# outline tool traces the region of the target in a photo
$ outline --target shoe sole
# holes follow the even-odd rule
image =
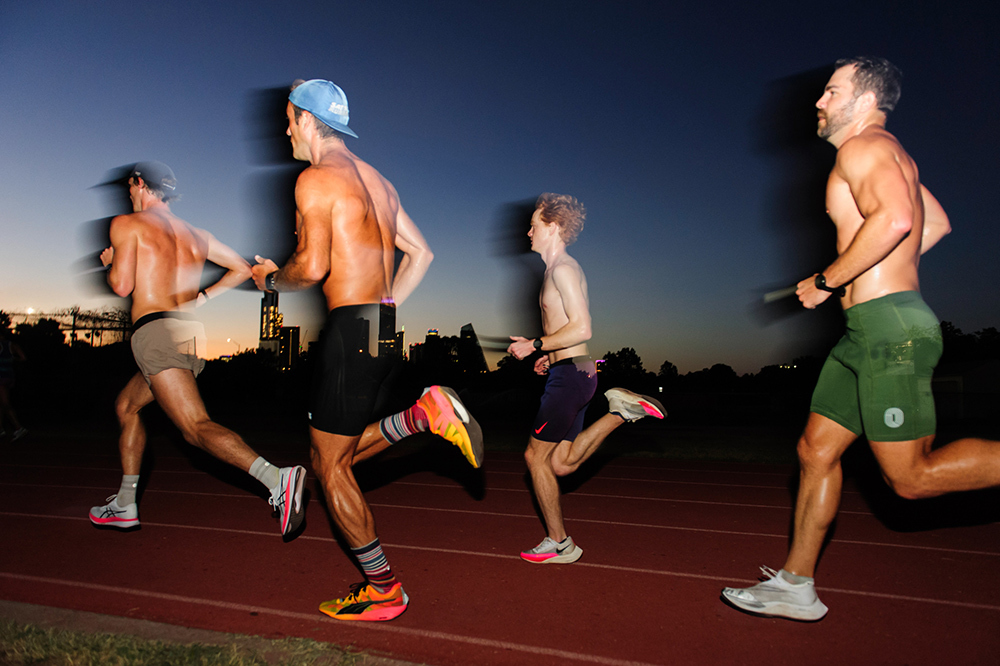
[[[575,562],[581,558],[583,552],[581,547],[577,546],[571,553],[563,555],[557,555],[550,557],[545,557],[546,554],[537,555],[523,552],[520,555],[524,561],[535,564],[567,564]]]
[[[285,507],[289,510],[288,515],[284,517],[282,533],[283,536],[293,532],[298,529],[304,519],[305,513],[302,503],[302,497],[306,472],[303,466],[296,466],[293,471],[294,477],[286,490]],[[288,497],[288,490],[294,487],[291,498]]]
[[[404,589],[403,593],[403,604],[384,608],[376,607],[369,611],[361,614],[339,615],[334,611],[325,609],[324,604],[320,604],[319,611],[335,619],[343,621],[390,621],[405,612],[408,607],[409,598]]]
[[[470,442],[470,447],[468,451],[463,446],[459,445],[459,449],[474,468],[480,468],[484,457],[483,435],[482,430],[477,421],[463,404],[454,390],[444,386],[438,386],[440,392],[446,395],[450,406],[453,412],[465,429]]]
[[[725,588],[721,595],[722,600],[738,610],[758,616],[785,619],[804,622],[815,622],[824,618],[829,610],[818,598],[813,604],[807,606],[792,605],[780,602],[760,602],[760,607],[751,605],[744,601],[730,596],[726,591],[732,588]]]
[[[610,400],[612,396],[617,396],[627,403],[637,405],[642,408],[646,415],[661,419],[665,418],[667,414],[662,404],[654,398],[629,391],[625,389],[614,388],[608,390],[604,396]]]
[[[124,520],[104,519],[96,518],[91,514],[89,517],[91,522],[95,527],[115,529],[122,531],[138,528],[141,525],[139,519],[128,519]]]

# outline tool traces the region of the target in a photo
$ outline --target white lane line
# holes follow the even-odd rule
[[[778,490],[787,492],[789,489],[787,485],[775,485],[743,484],[719,482],[691,481],[604,476],[598,475],[593,477],[594,480],[609,481],[624,481],[632,483],[650,483],[738,488],[745,488],[767,490]],[[120,468],[106,467],[79,467],[60,465],[39,465],[16,464],[7,466],[7,468],[18,468],[69,469],[76,471],[100,471],[120,473]],[[207,473],[199,470],[164,470],[156,469],[155,474],[198,475],[203,475]],[[515,471],[509,472],[497,470],[484,470],[485,474],[494,475],[517,476],[524,476],[528,471]],[[844,489],[841,494],[846,495],[850,494],[859,495],[859,491],[848,490]],[[316,478],[313,474],[308,474],[309,478]]]
[[[573,492],[567,496],[634,500],[731,507],[790,510],[791,505],[774,505],[672,498],[629,496],[594,493]],[[163,493],[235,498],[247,498],[260,499],[260,496],[250,493],[233,494],[227,493],[210,493],[194,491],[164,490],[147,487],[142,493]],[[465,491],[463,486],[455,484],[429,483],[397,481],[390,484],[422,487],[441,488]],[[109,492],[106,486],[99,487],[75,486],[53,484],[43,486],[47,488],[77,489]],[[513,492],[526,494],[530,492],[527,488],[489,488],[495,492]],[[874,515],[869,511],[853,511],[841,508],[838,514],[869,516]],[[37,484],[0,483],[0,487],[11,486],[39,488]]]
[[[24,582],[48,584],[110,593],[118,595],[129,595],[165,601],[216,608],[244,613],[253,613],[309,622],[322,622],[326,624],[343,626],[343,623],[320,613],[303,613],[217,600],[163,593],[126,587],[113,586],[77,581],[4,572],[0,572],[0,577]],[[508,650],[560,659],[611,666],[656,666],[655,664],[610,658],[594,655],[497,640],[406,627],[396,624],[365,622],[350,623],[350,629],[375,630],[426,639],[450,641],[485,648]]]
[[[755,508],[790,510],[791,505],[772,505],[702,500],[679,499],[671,498],[634,496],[594,493],[588,493],[575,491],[565,496],[580,497],[591,497],[609,499],[618,499],[661,502],[669,502]],[[401,485],[455,489],[464,490],[462,486],[447,484],[395,481],[390,485]],[[501,488],[489,487],[488,491],[499,492],[506,492],[529,493],[528,488]],[[838,514],[870,516],[874,515],[869,511],[853,511],[841,509]]]
[[[790,468],[787,472],[762,472],[727,470],[705,469],[681,467],[641,467],[630,465],[613,465],[609,464],[601,467],[602,471],[606,470],[628,472],[633,472],[640,469],[651,473],[660,472],[680,472],[698,474],[720,475],[769,476],[787,477],[796,475],[799,470]],[[515,474],[518,470],[510,471],[491,469],[485,471],[493,473]],[[522,460],[518,468],[527,471]],[[507,461],[491,461],[491,463],[503,464]]]
[[[788,490],[786,485],[762,485],[688,481],[678,481],[658,479],[623,477],[617,477],[597,475],[592,478],[613,481],[649,482],[656,483],[672,483],[698,485],[707,485]],[[33,468],[70,470],[79,471],[103,471],[120,473],[120,467],[115,466],[87,467],[81,466],[37,464],[16,463],[7,465],[6,469],[21,468]],[[522,471],[507,471],[492,469],[483,469],[484,474],[512,476],[522,476],[528,472],[522,465]],[[203,475],[207,472],[195,469],[179,470],[166,470],[156,469],[154,473],[173,474]],[[704,470],[678,470],[668,469],[667,471],[682,471],[694,473],[704,473]],[[788,477],[795,475],[790,473],[778,476]]]
[[[573,518],[571,522],[679,531],[736,536],[788,539],[788,534],[779,534],[652,524]],[[1000,557],[1000,552],[981,551],[895,543],[843,539],[834,538],[831,543],[872,547],[880,547],[991,557]],[[472,515],[537,520],[536,515],[514,514],[453,509],[420,507],[406,505],[376,504],[369,505],[380,508],[468,514]],[[255,536],[278,537],[276,533],[244,529],[154,522],[143,520],[142,525],[167,528],[203,530]],[[398,544],[389,544],[397,548],[435,551],[445,553],[517,559],[519,556]],[[52,515],[0,511],[0,515],[18,518],[66,520],[75,521],[90,521],[85,517]],[[300,535],[297,540],[332,542],[337,541],[331,537]],[[612,565],[588,564],[589,566],[616,568]]]
[[[789,489],[787,485],[778,486],[774,485],[745,484],[729,483],[673,480],[623,477],[613,477],[597,475],[591,478],[593,480],[608,481],[622,481],[642,483],[654,483],[684,485],[715,486],[734,488],[748,488],[770,490],[779,490],[787,492]],[[527,472],[510,472],[490,471],[491,474],[518,475],[523,476]],[[857,491],[843,490],[841,494],[861,494]]]
[[[568,522],[573,522],[652,529],[658,529],[739,536],[744,536],[787,539],[788,535],[784,533],[778,534],[715,529],[656,524],[631,523],[631,522],[575,518],[571,518]],[[994,557],[1000,557],[1000,552],[969,550],[940,547],[844,539],[833,538],[830,543],[894,548]],[[407,509],[426,511],[460,513],[499,517],[537,519],[536,515],[513,514],[432,507],[420,507],[408,505],[373,504],[369,506],[384,508]]]

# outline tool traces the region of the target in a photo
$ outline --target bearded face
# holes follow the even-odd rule
[[[833,135],[851,123],[854,119],[854,112],[857,99],[853,97],[838,108],[833,108],[829,106],[825,109],[821,109],[818,113],[818,124],[817,133],[819,137],[826,139]]]

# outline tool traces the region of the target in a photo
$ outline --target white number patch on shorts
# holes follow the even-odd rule
[[[904,414],[902,410],[898,408],[893,407],[887,409],[884,413],[884,419],[885,425],[891,428],[897,428],[903,425],[904,421]]]

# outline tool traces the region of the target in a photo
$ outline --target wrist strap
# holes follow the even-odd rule
[[[846,287],[842,285],[838,287],[831,287],[827,285],[825,275],[821,273],[816,276],[814,282],[816,288],[825,291],[832,293],[840,297],[846,296]]]

